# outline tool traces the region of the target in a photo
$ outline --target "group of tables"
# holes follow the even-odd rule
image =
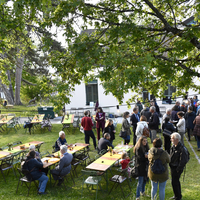
[[[13,153],[17,153],[18,152],[23,151],[29,148],[30,145],[34,145],[36,146],[44,143],[45,142],[37,141],[32,141],[32,142],[21,144],[17,146],[13,147],[11,147],[11,151],[7,150],[9,149],[5,149],[2,151],[0,151],[0,159],[13,154]],[[22,149],[19,147],[21,146],[24,145],[25,147],[26,148]]]

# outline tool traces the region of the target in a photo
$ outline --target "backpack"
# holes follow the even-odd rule
[[[28,166],[28,162],[33,159],[30,159],[23,162],[25,163],[23,164],[21,170],[22,172],[30,182],[31,178],[32,180],[31,172],[34,170],[35,166],[31,171],[29,171]]]
[[[151,166],[151,171],[155,174],[162,174],[166,171],[165,170],[164,164],[163,166],[161,159],[160,161],[161,154],[162,156],[163,150],[158,159],[154,160],[153,164]]]
[[[190,158],[190,154],[187,148],[183,145],[183,149],[185,152],[187,156],[186,155],[185,164],[187,164],[189,162]]]
[[[144,126],[143,131],[143,136],[148,137],[150,136],[150,132],[148,127]]]

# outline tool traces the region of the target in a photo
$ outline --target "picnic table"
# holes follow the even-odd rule
[[[5,157],[11,154],[10,152],[2,151],[0,151],[0,159]]]
[[[114,149],[118,151],[118,153],[110,155],[110,152],[107,152],[107,153],[103,155],[92,163],[85,168],[87,169],[94,170],[104,172],[106,173],[106,189],[108,192],[108,175],[107,173],[109,168],[110,172],[112,170],[110,169],[115,163],[121,159],[121,153],[122,155],[123,151],[127,151],[127,152],[131,150],[133,146],[134,145],[117,145]]]
[[[1,119],[0,120],[0,124],[7,124],[10,120],[14,118],[14,116],[6,116]]]
[[[45,142],[41,141],[34,141],[26,143],[25,143],[15,147],[12,148],[17,150],[21,149],[20,150],[25,150],[20,148],[20,146],[24,145],[26,150],[27,149],[28,149],[30,145],[35,145],[37,148],[37,146],[42,144]]]
[[[75,115],[73,114],[66,114],[65,116],[64,114],[63,121],[62,122],[63,126],[62,130],[64,130],[64,128],[67,128],[67,132],[68,130],[68,129],[70,126],[70,124],[73,124],[74,118]]]
[[[39,114],[35,115],[31,122],[33,124],[38,124],[42,122],[45,115],[46,114]]]

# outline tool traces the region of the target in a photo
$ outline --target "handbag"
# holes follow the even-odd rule
[[[80,132],[84,133],[84,129],[81,125],[80,130]]]
[[[144,126],[143,131],[143,136],[148,137],[150,137],[150,131],[148,127]]]
[[[122,129],[119,134],[119,137],[126,138],[127,136],[127,132],[126,131],[122,131]]]
[[[138,167],[134,166],[131,170],[131,176],[134,178],[138,177]]]

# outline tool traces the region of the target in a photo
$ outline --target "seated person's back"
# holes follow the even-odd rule
[[[61,146],[63,145],[67,145],[67,142],[65,138],[65,134],[64,131],[60,131],[59,133],[59,137],[55,143],[55,151],[59,151]]]
[[[98,143],[98,147],[99,151],[103,150],[103,149],[107,150],[108,148],[108,146],[114,148],[114,146],[110,143],[109,139],[110,141],[110,134],[109,133],[105,133],[103,138],[100,139]]]
[[[68,153],[67,150],[67,146],[63,145],[60,147],[60,151],[62,156],[59,163],[56,167],[55,169],[51,170],[52,175],[55,180],[59,180],[61,184],[63,180],[63,179],[60,178],[60,176],[64,176],[68,174],[70,172],[71,168],[71,163],[73,158],[72,154]]]

